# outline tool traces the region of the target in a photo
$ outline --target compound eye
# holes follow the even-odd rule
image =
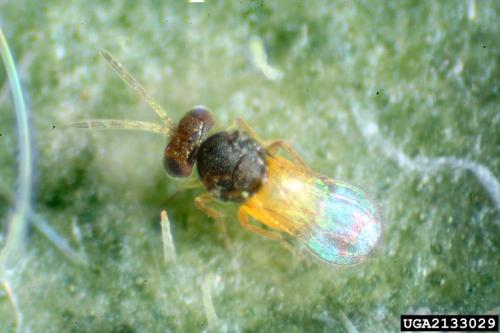
[[[193,163],[185,160],[183,159],[178,159],[167,157],[166,156],[163,160],[163,164],[165,169],[170,176],[180,178],[186,177],[190,175],[193,167]]]
[[[196,107],[189,111],[185,117],[189,117],[194,118],[198,120],[203,123],[205,127],[207,132],[214,126],[215,122],[210,112],[206,107],[202,106],[196,106]]]
[[[180,121],[175,133],[180,134],[180,135],[186,138],[184,139],[191,144],[200,144],[206,137],[209,131],[213,128],[214,124],[214,120],[210,112],[204,106],[199,106],[186,113]]]
[[[206,138],[208,133],[215,123],[209,111],[206,108],[199,106],[190,111],[181,119],[166,148],[165,147],[163,164],[165,169],[170,176],[180,178],[189,176],[194,165],[199,147]]]

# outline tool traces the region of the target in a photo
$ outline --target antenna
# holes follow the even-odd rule
[[[139,130],[151,132],[160,134],[169,135],[171,131],[170,128],[161,126],[161,125],[154,123],[142,121],[125,120],[113,119],[88,119],[90,120],[85,120],[71,123],[70,126],[78,128],[99,129],[112,129],[135,130]]]
[[[168,117],[166,112],[157,101],[153,99],[133,76],[122,66],[120,62],[113,57],[110,53],[104,50],[101,50],[101,54],[108,63],[113,69],[129,87],[133,89],[140,97],[143,101],[147,103],[152,110],[157,114],[168,127],[173,128],[173,124],[170,118]]]
[[[90,119],[71,123],[70,126],[78,128],[99,129],[111,129],[134,130],[141,130],[166,135],[170,135],[174,127],[172,121],[167,115],[166,111],[162,108],[160,104],[153,99],[133,76],[122,66],[120,62],[113,57],[110,53],[104,50],[101,50],[101,54],[107,62],[126,84],[136,92],[162,120],[164,125],[160,125],[156,123],[142,121],[111,119]]]

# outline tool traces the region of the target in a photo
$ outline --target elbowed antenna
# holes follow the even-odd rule
[[[79,128],[98,129],[111,129],[134,130],[139,130],[162,134],[167,136],[171,135],[174,127],[172,122],[165,111],[158,102],[153,99],[133,76],[122,66],[120,62],[113,57],[110,53],[102,49],[100,53],[107,62],[126,84],[135,91],[162,120],[163,124],[161,125],[150,122],[129,120],[109,119],[92,119],[74,122],[68,126]]]
[[[113,57],[110,53],[104,50],[101,50],[100,53],[117,74],[120,76],[123,81],[139,95],[142,100],[146,102],[149,106],[162,120],[169,128],[174,128],[173,124],[171,120],[167,115],[166,111],[162,108],[160,104],[153,99],[133,76],[122,66],[120,62]]]

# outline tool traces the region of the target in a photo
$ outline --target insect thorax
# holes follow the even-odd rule
[[[199,176],[208,191],[215,197],[221,200],[226,201],[243,202],[258,190],[267,177],[266,153],[265,149],[243,132],[237,130],[230,132],[223,131],[215,134],[206,139],[201,145],[198,151],[196,162]]]

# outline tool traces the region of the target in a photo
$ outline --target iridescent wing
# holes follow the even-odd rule
[[[367,257],[376,245],[381,233],[382,226],[380,216],[376,207],[361,190],[349,184],[331,179],[315,173],[293,162],[278,156],[268,158],[268,178],[260,190],[246,201],[244,207],[245,212],[270,228],[280,232],[288,233],[295,238],[305,248],[315,256],[326,262],[341,265],[348,265],[357,264]]]
[[[315,184],[319,190],[320,195],[316,196],[316,210],[312,223],[306,224],[298,240],[314,255],[320,259],[333,264],[346,265],[356,264],[364,260],[370,253],[376,245],[381,234],[382,225],[380,216],[376,207],[361,190],[349,184],[329,179],[319,176]]]

